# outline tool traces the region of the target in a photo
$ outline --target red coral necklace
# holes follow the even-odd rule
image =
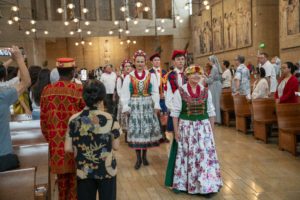
[[[136,69],[135,71],[134,74],[135,72],[135,77],[139,80],[143,80],[145,76],[145,71],[144,69],[141,76],[140,77],[137,71]]]
[[[200,97],[200,93],[201,89],[199,85],[196,86],[196,93],[194,93],[190,84],[188,82],[187,87],[188,91],[191,97],[194,98],[199,98]]]

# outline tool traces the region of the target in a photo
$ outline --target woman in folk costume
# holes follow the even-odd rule
[[[215,113],[214,107],[212,101],[212,96],[209,90],[200,84],[201,76],[202,72],[200,66],[190,66],[185,70],[185,74],[188,78],[188,83],[177,89],[174,95],[173,109],[170,114],[173,118],[175,137],[178,143],[178,147],[174,172],[173,183],[173,189],[186,192],[192,194],[206,194],[218,192],[223,184],[221,179],[220,168],[216,152],[213,132]]]
[[[221,124],[221,119],[220,102],[220,98],[222,90],[222,82],[221,84],[222,76],[221,78],[222,73],[222,69],[217,57],[214,55],[208,57],[209,61],[212,66],[212,68],[209,74],[206,79],[206,82],[210,91],[212,95],[212,99],[216,114],[216,123]]]
[[[118,97],[119,101],[120,99],[121,97],[121,93],[123,82],[126,76],[134,69],[131,61],[127,59],[126,59],[122,62],[121,67],[121,73],[117,78],[116,88]],[[122,129],[122,130],[125,134],[125,140],[127,143],[127,137],[128,119],[128,115],[122,113],[122,105],[120,100],[119,102],[118,107],[117,119]]]
[[[125,78],[123,83],[121,97],[122,107],[122,112],[129,115],[129,121],[127,135],[127,140],[130,148],[134,148],[136,152],[137,160],[135,165],[135,169],[140,169],[142,162],[145,166],[149,165],[147,158],[147,149],[151,147],[155,147],[159,146],[159,140],[161,139],[161,135],[159,123],[157,115],[160,111],[158,85],[157,80],[154,74],[152,74],[145,70],[146,54],[142,50],[138,50],[134,55],[134,61],[136,69],[130,73]],[[143,153],[141,156],[141,152]]]

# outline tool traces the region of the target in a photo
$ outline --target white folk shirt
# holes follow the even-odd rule
[[[268,61],[261,66],[261,67],[265,69],[266,74],[265,78],[270,77],[270,91],[271,93],[276,92],[277,85],[276,72],[272,64]]]
[[[232,77],[232,75],[230,69],[227,69],[223,72],[222,77],[223,80],[222,87],[223,88],[231,87]]]
[[[128,75],[126,76],[123,82],[123,83],[121,91],[121,96],[120,96],[122,107],[123,105],[122,113],[126,112],[130,112],[131,110],[129,105],[131,96],[130,87],[130,82],[131,82],[130,78],[131,76],[135,77],[135,71],[133,71]],[[154,105],[154,109],[156,109],[161,110],[159,102],[160,100],[158,85],[157,80],[155,74],[149,74],[151,75],[150,80],[151,86],[152,92],[151,90],[151,95]],[[145,80],[149,73],[146,69],[145,71],[146,73],[144,79],[142,80]],[[143,75],[141,74],[143,73],[138,73],[139,76]]]
[[[180,113],[182,109],[182,99],[179,91],[178,89],[174,92],[173,99],[173,108],[170,115],[172,117],[179,117]],[[209,117],[217,116],[216,115],[214,105],[213,105],[211,92],[208,89],[207,107],[207,112]],[[188,94],[189,94],[187,87],[187,84],[186,84],[182,86],[183,90]],[[199,84],[201,88],[201,93],[205,89],[203,85]]]
[[[168,79],[167,84],[167,91],[165,97],[165,102],[167,107],[171,112],[173,108],[173,96],[174,96],[171,85]],[[178,87],[182,87],[183,85],[184,74],[179,69],[175,68],[174,70],[177,74],[177,81]]]
[[[115,72],[111,72],[110,74],[106,73],[104,73],[101,75],[101,79],[100,80],[104,85],[106,90],[106,94],[113,94],[116,86],[116,82],[117,76]]]
[[[158,86],[160,86],[161,80],[160,81],[161,77],[161,72],[162,72],[160,67],[157,68],[153,67],[154,70],[156,75],[157,79]]]

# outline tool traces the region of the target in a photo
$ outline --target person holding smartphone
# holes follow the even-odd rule
[[[24,59],[18,47],[13,45],[9,50],[11,54],[11,58],[16,62],[19,68],[20,74],[20,82],[14,86],[0,87],[0,125],[1,129],[0,140],[0,171],[3,171],[19,167],[18,166],[18,160],[17,156],[13,152],[12,143],[11,139],[9,123],[10,117],[10,105],[14,104],[18,99],[19,96],[26,91],[29,86],[31,85],[31,81],[30,77],[29,72],[24,62]]]

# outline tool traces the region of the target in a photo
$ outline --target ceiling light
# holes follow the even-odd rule
[[[119,24],[119,21],[114,21],[114,24],[117,25]]]
[[[11,19],[6,22],[10,25],[14,24],[13,23],[13,19],[12,21]]]
[[[203,3],[205,6],[208,5],[209,2],[206,0],[204,0]]]
[[[91,31],[87,31],[87,34],[90,35],[91,33]]]
[[[183,19],[180,19],[179,22],[182,23],[183,23]]]
[[[70,35],[74,35],[74,31],[70,31]]]
[[[59,8],[58,7],[57,12],[61,14],[62,13],[65,11],[61,8]]]
[[[161,23],[164,23],[166,21],[163,19],[162,18]]]
[[[123,12],[127,11],[126,10],[125,6],[123,6],[119,9]]]
[[[180,16],[178,14],[176,17],[176,20],[180,20]]]
[[[150,7],[146,6],[145,8],[144,6],[144,11],[146,12],[150,11]]]
[[[128,22],[131,20],[130,17],[126,17],[125,21],[126,20]]]
[[[207,10],[211,9],[210,8],[209,4],[208,6],[207,4],[205,8],[207,9],[205,10]]]
[[[77,42],[74,44],[77,46],[80,44]]]
[[[148,27],[146,30],[145,28],[145,32],[148,33],[149,31]]]
[[[70,3],[66,6],[70,9],[76,8],[75,7],[75,5],[71,3]]]
[[[131,32],[128,30],[126,30],[125,33],[128,34]]]
[[[36,21],[35,20],[31,20],[30,22],[32,25],[36,24]]]
[[[78,33],[82,32],[82,29],[78,28],[77,31]]]
[[[129,40],[125,41],[128,43],[126,44],[130,44],[131,41]]]
[[[85,21],[85,25],[87,26],[91,24],[90,23],[89,21]]]
[[[138,20],[136,18],[133,22],[135,25],[138,24]]]
[[[83,46],[85,43],[85,41],[82,40],[81,43]]]
[[[111,31],[110,29],[109,34],[112,35],[113,33],[112,29]]]
[[[66,26],[70,25],[69,24],[69,21],[65,21],[64,24]]]
[[[92,44],[92,42],[87,43],[91,46]]]
[[[165,32],[165,29],[163,28],[162,27],[161,32]]]
[[[188,2],[184,7],[185,10],[188,10],[189,8]]]
[[[11,9],[12,11],[16,12],[20,9],[16,6],[12,6]]]
[[[33,33],[37,31],[35,30],[37,29],[33,28],[31,30]]]
[[[28,35],[30,34],[30,31],[27,30],[26,32],[25,30],[25,34]]]
[[[88,9],[87,8],[83,8],[82,11],[84,13],[88,13]]]
[[[78,18],[74,18],[73,21],[73,22],[78,23],[79,21],[79,19]]]
[[[161,28],[159,25],[157,28],[158,31],[162,29]]]
[[[13,20],[17,22],[21,19],[17,16],[14,16],[13,19]]]
[[[133,44],[136,44],[136,41],[134,39]]]
[[[48,35],[49,32],[46,30],[44,32],[45,35]]]
[[[122,28],[118,28],[120,29],[118,30],[120,33],[124,31],[123,30]]]
[[[136,2],[136,5],[138,8],[142,6],[142,3],[140,2]]]
[[[119,43],[122,45],[125,43],[122,41]]]

